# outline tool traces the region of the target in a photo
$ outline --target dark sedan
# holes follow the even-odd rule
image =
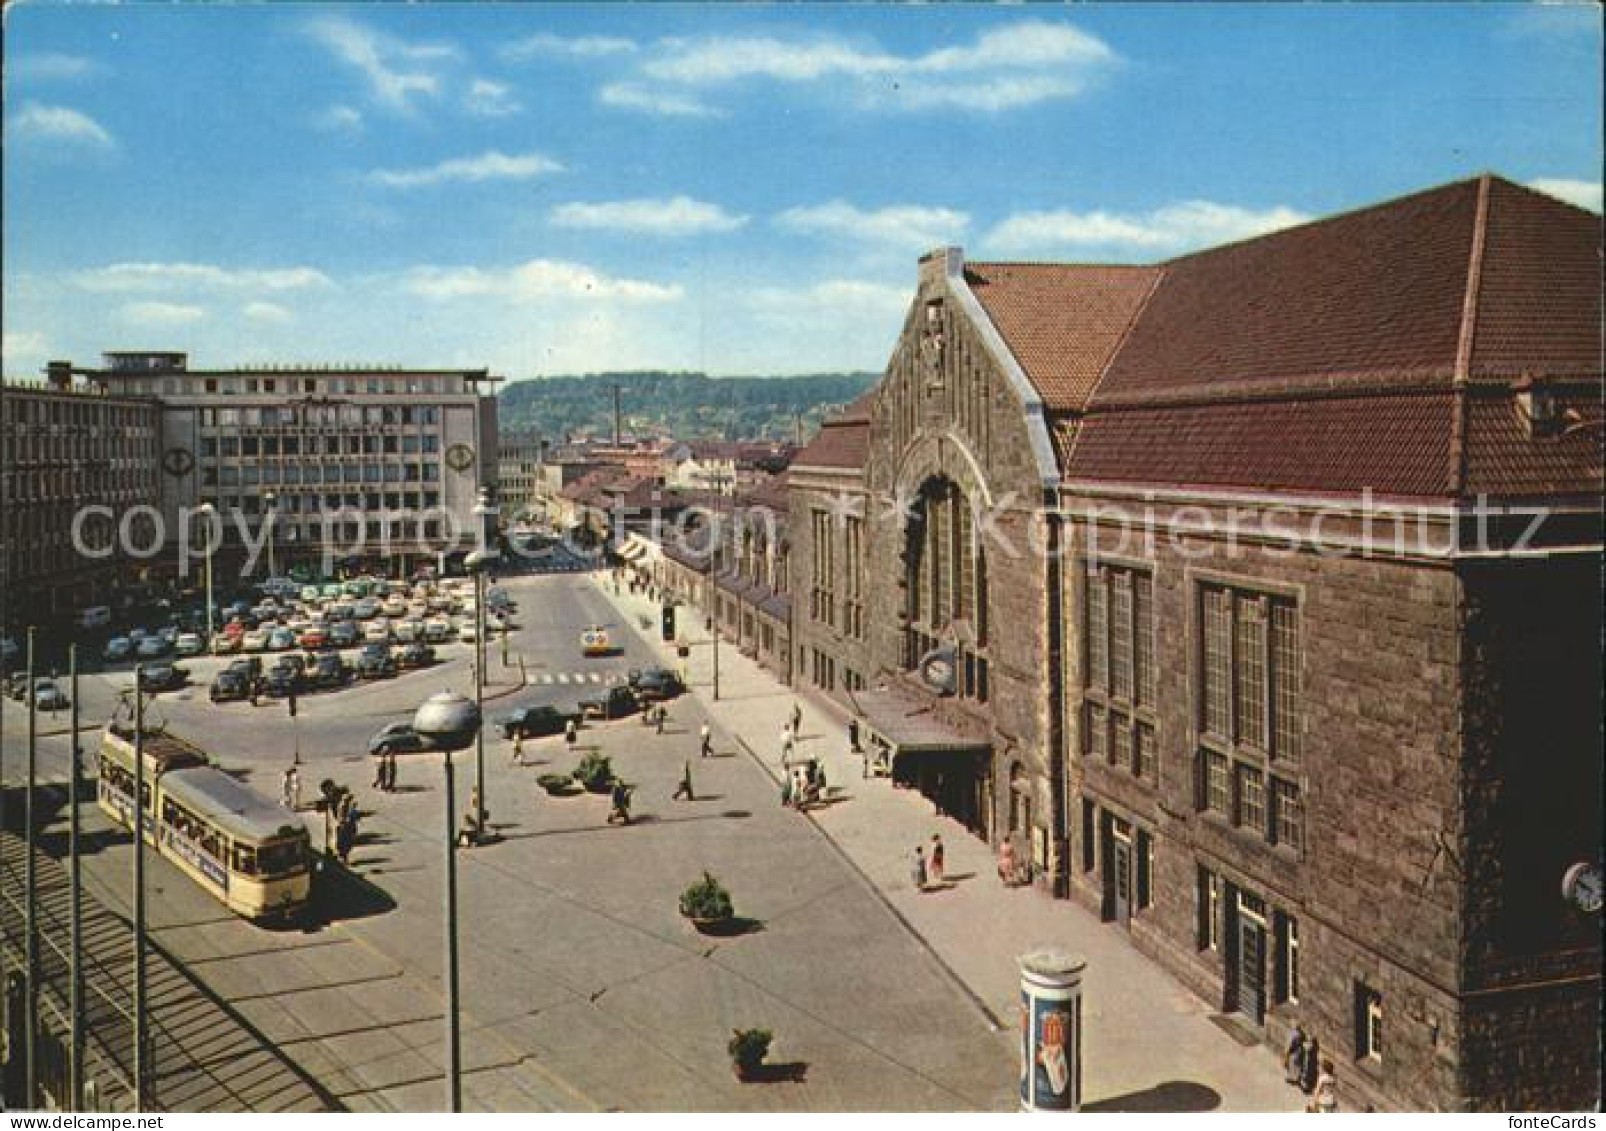
[[[371,737],[367,748],[371,755],[379,755],[389,753],[407,753],[422,752],[429,749],[428,744],[408,723],[393,723],[383,728]]]
[[[144,664],[140,672],[140,690],[151,693],[175,690],[185,685],[188,680],[188,673],[186,669],[171,663]]]
[[[544,704],[520,708],[495,720],[495,724],[505,738],[511,739],[517,736],[527,737],[554,734],[564,731],[568,722],[573,716],[565,714],[552,705]]]

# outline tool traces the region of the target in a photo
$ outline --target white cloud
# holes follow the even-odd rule
[[[242,316],[253,322],[271,324],[284,324],[294,320],[290,310],[278,304],[262,301],[253,301],[244,305],[241,310]]]
[[[480,78],[472,81],[464,100],[464,106],[470,113],[483,117],[506,117],[520,112],[522,107],[507,84],[487,79]]]
[[[682,297],[682,289],[675,285],[663,285],[643,280],[611,277],[582,264],[554,260],[538,259],[508,268],[448,267],[418,266],[407,271],[400,280],[403,291],[422,297],[442,300],[469,297],[493,296],[518,301],[601,299],[651,303],[676,301]]]
[[[68,107],[31,102],[25,102],[11,120],[9,132],[14,139],[32,139],[81,145],[102,149],[115,149],[115,143],[110,133],[91,117]]]
[[[205,311],[201,306],[153,301],[142,301],[121,305],[115,313],[120,320],[133,326],[173,327],[192,324],[205,318]]]
[[[539,34],[504,45],[498,53],[507,60],[522,60],[544,55],[572,56],[582,58],[595,58],[634,53],[638,45],[630,39],[605,36],[560,37],[548,34]]]
[[[1538,178],[1528,182],[1528,186],[1538,191],[1595,212],[1601,212],[1603,205],[1603,190],[1601,182],[1562,178]]]
[[[416,95],[437,96],[442,86],[439,64],[456,59],[460,53],[450,45],[412,44],[372,30],[357,22],[340,17],[326,17],[309,22],[305,32],[339,61],[358,71],[365,80],[375,101],[395,109],[409,109]]]
[[[712,117],[723,116],[723,112],[694,97],[631,82],[604,84],[599,93],[599,99],[604,105],[672,117]]]
[[[153,292],[192,288],[280,291],[333,286],[332,281],[321,271],[308,267],[266,268],[226,268],[213,265],[178,262],[121,262],[75,272],[69,278],[80,289],[99,292]]]
[[[5,72],[6,81],[31,82],[68,81],[86,78],[101,71],[101,64],[89,58],[57,52],[43,52],[17,56],[7,61]]]
[[[1067,24],[1030,20],[983,33],[969,44],[939,48],[923,54],[899,55],[872,45],[824,36],[803,40],[761,36],[724,36],[660,41],[656,54],[641,65],[640,74],[652,83],[678,87],[711,87],[752,79],[801,84],[832,80],[846,88],[862,105],[895,109],[951,108],[964,110],[995,111],[1076,95],[1093,76],[1116,64],[1120,58],[1104,41]],[[658,87],[622,83],[642,101],[652,94],[665,97]]]
[[[660,236],[686,236],[735,230],[748,222],[748,216],[728,214],[720,206],[682,196],[665,200],[648,199],[594,203],[567,203],[553,210],[551,221],[557,227],[601,230]]]
[[[1151,254],[1178,252],[1240,240],[1306,222],[1310,217],[1293,209],[1281,206],[1259,211],[1205,201],[1191,201],[1165,206],[1145,213],[1051,211],[1018,213],[1005,219],[986,236],[985,245],[991,252],[1046,257],[1061,249],[1120,247]]]
[[[431,167],[402,170],[375,170],[369,174],[369,179],[378,184],[403,188],[432,185],[450,181],[481,182],[489,180],[526,179],[563,170],[563,165],[539,154],[507,155],[496,150],[473,157],[449,159]]]
[[[750,305],[760,311],[785,314],[797,314],[801,309],[817,315],[829,313],[876,317],[905,310],[911,299],[911,288],[847,279],[823,281],[805,288],[761,288],[752,292]]]
[[[792,208],[778,215],[775,223],[794,231],[838,237],[852,240],[901,245],[922,250],[958,241],[970,221],[966,213],[941,207],[896,206],[873,210],[863,210],[841,200],[835,200],[819,206]]]
[[[360,111],[353,107],[345,104],[335,104],[315,115],[312,120],[313,127],[328,132],[342,132],[355,133],[362,131],[364,124],[363,117]]]
[[[33,331],[15,331],[7,330],[0,334],[0,359],[6,371],[13,376],[38,368],[48,352],[48,344],[43,334]]]

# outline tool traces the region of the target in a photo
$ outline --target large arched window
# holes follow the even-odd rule
[[[986,597],[985,570],[981,567],[975,533],[975,521],[970,500],[953,480],[938,476],[928,480],[921,488],[906,533],[905,556],[908,618],[911,624],[935,634],[956,620],[974,622],[980,638]]]

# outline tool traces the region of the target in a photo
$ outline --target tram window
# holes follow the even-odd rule
[[[262,874],[273,875],[285,873],[294,869],[302,863],[302,846],[300,841],[278,842],[259,849],[259,863]]]
[[[255,875],[257,871],[257,853],[254,847],[248,846],[235,846],[235,869],[239,872],[246,875]]]

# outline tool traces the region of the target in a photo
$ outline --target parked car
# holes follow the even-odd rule
[[[276,666],[266,675],[265,690],[270,697],[283,698],[295,693],[300,693],[304,687],[304,680],[300,671],[292,667]]]
[[[283,651],[295,647],[297,642],[295,633],[290,628],[275,628],[270,634],[267,647],[274,651]]]
[[[373,620],[364,626],[362,636],[363,641],[368,644],[389,644],[391,637],[389,624],[382,620]]]
[[[254,678],[262,675],[263,667],[261,658],[256,656],[238,658],[231,662],[225,670],[232,671],[242,675],[246,678]]]
[[[131,657],[134,651],[134,642],[127,637],[117,636],[108,640],[103,651],[103,659],[109,662],[116,662],[126,660]]]
[[[396,662],[392,657],[388,646],[380,644],[369,644],[364,647],[359,654],[356,666],[357,677],[361,679],[386,678],[395,675],[397,670]]]
[[[26,700],[28,684],[28,677],[26,672],[14,672],[8,677],[5,687],[5,693],[7,697],[15,701],[22,702]]]
[[[203,654],[205,646],[202,636],[193,632],[184,632],[179,635],[174,644],[174,650],[178,656],[193,656]]]
[[[242,649],[247,652],[260,652],[266,649],[272,634],[266,629],[256,628],[244,633],[241,639]]]
[[[299,598],[303,604],[309,604],[319,601],[322,595],[320,589],[314,585],[308,585],[302,587],[299,592]]]
[[[609,719],[625,716],[635,711],[639,704],[633,691],[628,685],[615,685],[605,689],[598,694],[582,699],[579,704],[582,715],[586,717],[598,717]]]
[[[181,631],[176,624],[169,624],[160,627],[155,634],[170,648],[174,648]]]
[[[36,680],[34,687],[34,701],[37,709],[51,711],[66,709],[70,706],[68,697],[54,681],[46,678]]]
[[[379,615],[380,607],[378,603],[371,599],[365,598],[357,602],[353,607],[353,614],[357,620],[369,620]]]
[[[381,608],[384,615],[393,618],[400,618],[405,616],[407,612],[406,602],[400,596],[392,596],[384,601]]]
[[[356,624],[349,620],[342,620],[330,626],[328,633],[330,646],[339,648],[355,646],[360,641],[360,633]]]
[[[458,631],[459,638],[462,642],[471,643],[475,642],[477,638],[477,630],[474,618],[471,616],[464,619]]]
[[[630,685],[638,699],[644,702],[650,702],[675,698],[684,691],[684,686],[677,674],[664,668],[652,668],[631,674]]]
[[[432,644],[447,642],[453,637],[453,629],[450,621],[438,618],[425,622],[423,629],[424,640]]]
[[[421,641],[415,641],[400,649],[397,659],[398,667],[405,669],[419,668],[427,666],[435,662],[436,657],[434,649],[428,644]]]
[[[213,637],[212,646],[212,652],[218,655],[229,654],[239,652],[241,645],[241,634],[230,635],[226,633],[219,633]]]
[[[543,704],[519,708],[496,719],[494,724],[500,731],[504,738],[511,739],[517,736],[527,737],[554,734],[564,731],[571,715],[566,715],[553,705]]]
[[[316,664],[309,674],[310,685],[320,688],[337,688],[345,685],[352,678],[350,669],[338,654],[325,653],[319,656]]]
[[[169,643],[160,635],[149,635],[140,640],[135,650],[136,657],[140,660],[158,658],[166,654],[169,649]]]
[[[411,643],[421,638],[423,629],[422,624],[416,620],[407,619],[396,621],[392,627],[392,632],[396,641],[400,643]]]
[[[223,670],[215,676],[209,688],[209,698],[214,703],[248,698],[250,693],[249,677],[241,672],[233,670]]]
[[[370,755],[421,752],[429,748],[427,743],[412,727],[409,723],[392,723],[377,732],[369,739],[368,750]]]
[[[141,667],[139,687],[143,691],[154,693],[174,690],[183,686],[188,682],[189,674],[185,668],[169,662],[162,662]]]
[[[306,649],[321,649],[329,644],[329,631],[320,625],[311,625],[301,633],[298,639],[299,646]]]

